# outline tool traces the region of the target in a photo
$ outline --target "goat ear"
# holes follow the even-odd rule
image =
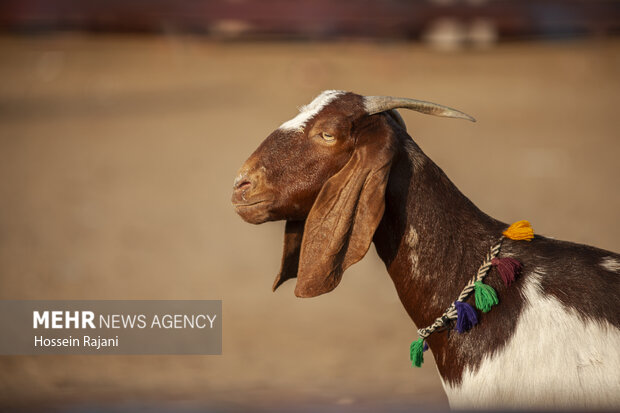
[[[281,268],[273,284],[272,289],[274,291],[283,283],[289,279],[297,277],[298,268],[305,221],[286,221],[285,231],[284,244]]]
[[[332,291],[339,283],[343,273],[347,268],[361,259],[369,249],[374,233],[381,220],[385,207],[385,193],[394,151],[393,136],[391,130],[384,123],[370,122],[370,127],[362,128],[357,137],[356,146],[348,163],[324,184],[306,220],[300,251],[295,294],[299,297],[313,297]]]

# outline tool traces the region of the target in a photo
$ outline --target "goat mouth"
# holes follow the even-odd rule
[[[273,201],[268,199],[264,199],[262,200],[239,203],[233,203],[235,211],[244,221],[254,224],[260,224],[267,221],[270,217],[269,206]]]
[[[259,200],[261,201],[257,201],[246,203],[234,203],[233,201],[233,205],[235,208],[244,207],[248,207],[253,206],[267,202],[267,200]]]

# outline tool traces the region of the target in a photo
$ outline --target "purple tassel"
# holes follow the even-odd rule
[[[427,345],[426,341],[424,341],[423,350],[423,352],[426,352],[429,348],[428,343]]]
[[[460,301],[455,301],[455,306],[457,313],[457,319],[456,328],[459,333],[463,333],[467,331],[477,324],[478,322],[476,310],[470,305],[468,303]]]
[[[492,258],[491,264],[496,267],[505,285],[508,286],[513,282],[515,278],[520,272],[522,267],[520,262],[513,258],[507,257],[502,258]]]

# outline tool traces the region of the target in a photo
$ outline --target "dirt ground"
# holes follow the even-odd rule
[[[0,406],[70,406],[79,411],[95,406],[171,406],[181,408],[257,409],[320,408],[333,411],[378,406],[384,411],[405,408],[447,408],[447,401],[430,356],[421,370],[409,367],[408,344],[416,337],[415,328],[403,310],[384,267],[373,248],[364,260],[350,269],[335,292],[313,299],[295,299],[292,280],[275,293],[269,290],[280,261],[283,223],[251,226],[236,216],[229,203],[232,181],[238,168],[265,136],[323,89],[343,89],[365,94],[387,94],[431,100],[464,110],[479,119],[475,124],[402,112],[414,139],[472,201],[488,213],[507,222],[529,218],[538,233],[618,251],[620,247],[620,138],[620,41],[508,44],[484,51],[441,53],[410,43],[216,43],[201,38],[59,35],[0,38],[0,291],[1,299],[222,299],[224,311],[223,356],[0,356]]]

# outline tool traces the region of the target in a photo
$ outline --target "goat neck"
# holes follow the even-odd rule
[[[454,301],[464,286],[477,270],[491,245],[497,241],[504,225],[481,211],[457,189],[438,166],[429,159],[411,139],[406,138],[395,158],[386,192],[386,211],[373,239],[379,255],[384,262],[397,290],[400,299],[413,322],[420,328],[430,324]],[[433,334],[428,341],[443,379],[450,381],[459,381],[466,360],[459,361],[459,348],[449,341],[449,336],[455,332]],[[412,328],[412,339],[417,335]]]

